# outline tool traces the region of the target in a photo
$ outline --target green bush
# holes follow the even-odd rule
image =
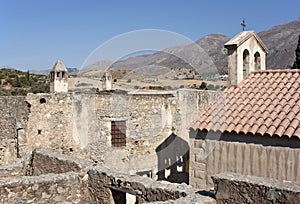
[[[206,82],[202,82],[200,86],[199,85],[199,89],[205,90],[206,88],[207,90],[207,83]]]
[[[30,86],[30,82],[27,80],[29,79],[23,76],[22,76],[18,78],[19,82],[20,85],[23,86]]]
[[[209,84],[208,86],[207,84],[207,89],[210,90],[215,90],[215,86],[213,84]]]

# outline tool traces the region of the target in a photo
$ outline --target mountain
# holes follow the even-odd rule
[[[269,50],[267,57],[267,69],[282,68],[289,68],[293,65],[295,58],[295,51],[300,33],[300,19],[288,23],[276,26],[269,30],[258,33],[262,40]]]
[[[222,73],[226,72],[227,65],[226,51],[223,44],[230,39],[222,34],[217,33],[205,36],[194,43],[183,45],[178,45],[164,49],[153,54],[148,54],[132,57],[122,60],[117,61],[109,66],[110,69],[132,69],[138,72],[146,72],[150,75],[163,75],[165,74],[167,78],[192,78],[195,74],[200,73],[201,75],[205,75],[218,72]],[[97,70],[103,69],[102,65],[106,63],[98,62],[95,64],[89,65],[86,70]],[[212,70],[215,63],[216,69]],[[171,73],[170,70],[174,71]],[[167,76],[171,74],[172,76]]]
[[[116,62],[111,65],[110,68],[115,69],[139,69],[148,72],[155,69],[158,73],[167,73],[167,70],[176,70],[174,75],[180,75],[183,71],[188,79],[189,70],[200,73],[200,75],[213,74],[217,71],[221,74],[227,73],[227,51],[224,47],[225,42],[229,41],[229,37],[219,33],[208,35],[201,38],[194,43],[186,45],[179,45],[165,49],[156,53],[132,57],[122,60]],[[299,19],[289,23],[276,26],[269,30],[258,33],[258,34],[269,50],[267,57],[267,69],[282,68],[290,68],[294,62],[295,56],[295,51],[300,33],[300,19]],[[94,70],[98,69],[97,65],[89,67],[89,70]],[[204,49],[202,51],[198,49],[197,45]]]
[[[30,70],[30,73],[42,75],[48,75],[50,73],[51,69],[43,69],[41,70]],[[78,73],[79,71],[79,69],[77,68],[68,68],[67,66],[68,74],[70,75],[74,75]]]

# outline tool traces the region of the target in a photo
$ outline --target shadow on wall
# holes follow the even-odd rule
[[[156,149],[156,153],[158,158],[158,180],[166,180],[175,183],[184,183],[182,182],[189,183],[189,146],[187,142],[175,134],[173,132],[169,137],[164,140]]]

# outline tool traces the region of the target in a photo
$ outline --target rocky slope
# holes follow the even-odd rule
[[[229,37],[219,33],[216,34],[211,34],[201,38],[192,44],[184,45],[179,45],[162,50],[153,54],[149,54],[132,57],[113,63],[109,61],[98,62],[79,71],[78,75],[102,75],[92,70],[102,70],[101,73],[106,69],[117,69],[136,70],[134,74],[135,78],[139,78],[142,76],[161,76],[169,78],[191,78],[198,74],[202,76],[216,74],[214,73],[227,74],[227,52],[223,44],[229,40]],[[276,26],[269,30],[258,33],[269,50],[267,57],[267,69],[282,68],[290,68],[294,62],[296,45],[300,34],[300,19],[288,23]]]
[[[276,26],[269,30],[262,32],[258,34],[269,50],[267,57],[267,69],[282,68],[289,68],[292,66],[295,59],[295,50],[297,46],[298,38],[300,34],[300,19],[288,23]]]

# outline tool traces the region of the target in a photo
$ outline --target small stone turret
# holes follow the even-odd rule
[[[224,46],[228,51],[228,71],[229,77],[228,86],[237,84],[247,77],[250,72],[257,70],[266,70],[266,55],[268,51],[266,47],[262,41],[257,34],[253,31],[242,31],[227,42]]]
[[[103,90],[104,90],[108,91],[112,89],[112,75],[110,73],[106,72],[105,72],[102,78],[102,86]]]
[[[58,60],[57,60],[52,69],[50,72],[50,92],[53,93],[59,93],[57,92],[67,93],[68,91],[68,72],[65,66],[62,61]]]

